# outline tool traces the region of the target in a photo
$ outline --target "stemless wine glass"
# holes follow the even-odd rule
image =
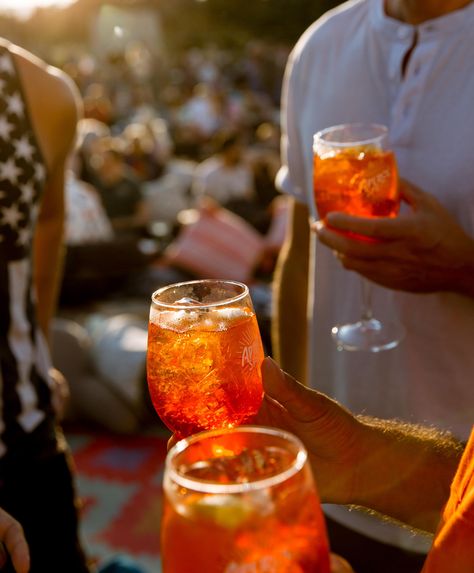
[[[313,181],[315,202],[319,217],[324,219],[329,211],[340,211],[353,215],[364,217],[396,217],[400,204],[397,177],[397,168],[394,153],[387,148],[387,127],[377,124],[344,124],[327,128],[315,134],[313,143],[314,161]],[[382,322],[373,316],[371,301],[371,283],[362,277],[362,315],[359,321],[351,324],[337,325],[332,328],[332,335],[339,349],[352,350],[363,350],[375,352],[396,347],[403,338],[404,330],[398,322]],[[370,241],[365,237],[352,235],[361,240]]]
[[[227,280],[198,280],[169,285],[158,290],[152,296],[148,333],[147,376],[149,389],[153,404],[162,421],[180,438],[188,436],[198,431],[231,427],[245,423],[259,410],[263,395],[260,367],[264,357],[259,328],[247,285]]]
[[[307,458],[307,453],[301,442],[292,434],[271,428],[252,426],[242,426],[231,430],[203,432],[178,443],[168,452],[164,476],[164,488],[165,500],[161,528],[161,551],[164,573],[188,573],[195,571],[210,573],[329,573],[329,553],[325,525],[319,499]]]

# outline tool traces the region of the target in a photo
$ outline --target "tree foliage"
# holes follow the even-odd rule
[[[240,46],[255,38],[292,44],[307,26],[328,9],[340,3],[336,0],[118,0],[77,0],[73,4],[65,8],[42,8],[37,10],[29,20],[19,22],[10,17],[0,16],[0,34],[9,39],[41,55],[53,47],[62,44],[73,43],[87,45],[92,22],[99,9],[107,3],[132,9],[146,6],[157,11],[162,20],[167,43],[171,49],[177,50],[194,45],[213,43],[226,46]]]

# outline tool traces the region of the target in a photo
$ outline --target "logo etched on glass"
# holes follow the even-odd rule
[[[252,369],[256,368],[259,364],[258,363],[259,358],[261,358],[261,348],[260,341],[256,338],[251,339],[250,336],[244,336],[243,344],[241,354],[241,365],[243,368]]]

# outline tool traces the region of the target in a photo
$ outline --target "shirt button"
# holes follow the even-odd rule
[[[397,31],[397,34],[398,38],[404,40],[404,39],[408,39],[411,35],[411,31],[409,28],[405,27],[399,27]]]

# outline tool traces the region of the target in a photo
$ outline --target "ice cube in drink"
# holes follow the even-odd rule
[[[247,422],[259,409],[263,395],[260,368],[264,355],[257,321],[254,311],[247,307],[207,308],[199,309],[190,304],[190,308],[159,311],[152,307],[150,315],[147,366],[147,375],[150,394],[156,411],[167,426],[181,438],[202,430],[233,427]]]
[[[318,498],[309,468],[281,479],[292,463],[295,455],[281,447],[269,447],[241,448],[237,445],[235,454],[227,449],[227,455],[178,466],[180,475],[191,480],[198,480],[204,491],[183,487],[183,483],[177,483],[165,478],[166,501],[162,526],[162,552],[165,572],[186,573],[196,570],[212,573],[328,573],[328,550],[323,519]],[[224,492],[212,493],[212,483],[224,486]],[[249,484],[248,489],[242,488],[242,484]]]

